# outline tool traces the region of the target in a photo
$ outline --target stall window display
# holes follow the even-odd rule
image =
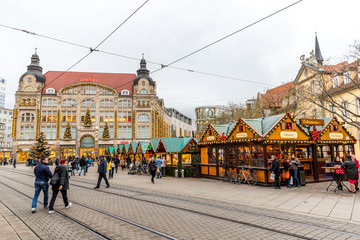
[[[178,164],[178,154],[172,154],[172,164],[173,166],[177,166]]]
[[[212,165],[216,165],[216,148],[212,147],[214,148],[209,148],[208,156],[209,158],[209,164]]]
[[[182,154],[182,164],[191,164],[191,154]]]

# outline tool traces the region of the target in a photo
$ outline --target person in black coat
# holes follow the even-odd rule
[[[350,155],[347,155],[346,161],[342,164],[342,168],[344,168],[346,172],[347,177],[350,184],[350,190],[348,191],[355,193],[357,192],[355,187],[355,183],[358,182],[358,178],[359,178],[356,166],[356,162],[352,159]]]
[[[55,201],[59,192],[60,191],[62,195],[64,203],[66,208],[70,208],[72,204],[68,202],[67,191],[69,188],[69,176],[66,165],[67,165],[67,160],[63,159],[59,161],[59,166],[56,166],[55,170],[54,171],[54,176],[57,172],[58,178],[59,176],[59,181],[56,185],[52,185],[52,190],[53,192],[49,207],[49,212],[50,214],[54,213],[54,208]]]
[[[280,174],[280,162],[278,158],[273,155],[272,157],[271,172],[275,174],[275,186],[276,184],[275,188],[277,189],[281,189],[280,184],[280,178],[279,180]]]
[[[342,181],[342,178],[344,174],[339,172],[342,172],[340,171],[336,171],[334,175],[335,176],[335,180],[338,186],[337,188],[340,190],[344,189],[343,188],[341,181]],[[342,166],[343,162],[341,161],[340,157],[336,157],[334,161],[331,164],[332,167],[340,167]],[[339,169],[342,170],[341,168]]]
[[[98,189],[100,186],[100,184],[103,177],[107,186],[105,187],[107,188],[111,187],[110,186],[108,181],[106,177],[107,169],[107,162],[103,155],[102,157],[101,155],[100,160],[100,161],[97,172],[99,175],[97,185],[93,188]]]
[[[154,157],[151,157],[151,161],[149,163],[149,169],[151,173],[152,179],[151,177],[151,181],[154,185],[154,178],[156,173],[157,167],[157,165],[155,161]]]

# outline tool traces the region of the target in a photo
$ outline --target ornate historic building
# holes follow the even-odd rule
[[[35,139],[40,131],[44,133],[51,148],[52,157],[63,157],[76,154],[98,156],[104,149],[121,143],[142,140],[149,140],[153,138],[167,137],[192,136],[194,129],[191,118],[184,117],[182,123],[186,132],[173,131],[176,127],[172,124],[175,120],[172,113],[165,108],[163,100],[158,98],[156,94],[156,83],[149,75],[145,59],[141,60],[137,75],[133,74],[105,73],[49,71],[43,75],[38,55],[34,54],[31,59],[31,64],[27,67],[28,71],[20,77],[13,113],[13,127],[12,131],[13,143],[13,154],[17,153],[17,159],[22,160],[28,159],[28,152]]]

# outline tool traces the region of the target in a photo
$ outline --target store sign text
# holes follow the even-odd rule
[[[330,133],[329,136],[331,139],[343,139],[343,134],[341,133]]]
[[[236,138],[243,138],[247,137],[247,133],[238,133],[237,135],[236,133]]]
[[[211,141],[215,140],[215,136],[208,136],[206,139],[209,141]]]
[[[298,137],[298,133],[296,132],[286,132],[282,131],[280,134],[280,137],[283,138],[296,138]]]

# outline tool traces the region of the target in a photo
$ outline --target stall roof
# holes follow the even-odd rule
[[[123,144],[119,144],[119,147],[118,145],[120,153],[122,152],[124,145]]]
[[[188,138],[161,138],[161,140],[165,146],[166,152],[179,152],[183,147],[184,146],[193,138],[190,137]]]
[[[138,142],[131,142],[132,149],[133,153],[135,153],[138,145]]]
[[[130,152],[129,151],[130,145],[129,143],[125,143],[124,145],[126,153]]]
[[[148,149],[148,147],[150,144],[150,142],[142,141],[139,142],[139,143],[142,153],[145,154]]]
[[[213,128],[218,132],[219,136],[221,136],[223,132],[226,137],[230,132],[232,129],[237,123],[230,123],[228,124],[224,124],[218,125],[216,124],[212,124]]]
[[[153,150],[155,153],[158,147],[158,143],[159,145],[160,140],[156,139],[151,139],[150,141],[153,148]]]
[[[277,115],[260,118],[254,119],[243,119],[248,125],[258,132],[259,135],[263,136],[279,122],[286,114],[279,114],[281,115]]]

